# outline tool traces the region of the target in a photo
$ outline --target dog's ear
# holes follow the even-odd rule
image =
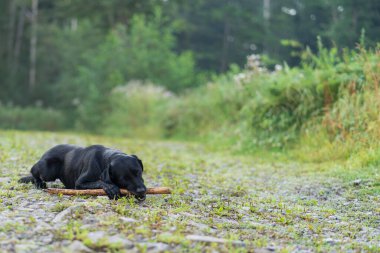
[[[111,178],[112,176],[112,162],[109,164],[105,164],[105,169],[103,171],[101,175],[101,180],[108,183],[112,182]]]
[[[144,169],[143,164],[141,160],[135,155],[130,155],[133,156],[135,158],[136,158],[142,169],[143,172]]]
[[[107,183],[112,182],[111,180],[110,169],[111,166],[109,164],[104,170],[101,175],[101,180]]]

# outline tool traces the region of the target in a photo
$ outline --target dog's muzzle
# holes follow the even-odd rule
[[[135,198],[140,202],[144,201],[146,199],[146,195],[145,194],[143,195],[135,195]]]
[[[135,196],[138,201],[140,201],[140,202],[145,200],[146,198],[146,189],[145,187],[141,187],[137,189],[136,192]]]

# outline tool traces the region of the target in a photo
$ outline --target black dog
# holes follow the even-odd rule
[[[66,188],[73,189],[95,189],[102,188],[107,194],[110,199],[116,199],[120,197],[120,188],[125,188],[134,194],[138,200],[145,200],[146,188],[142,177],[143,165],[140,159],[134,155],[128,155],[118,150],[112,149],[99,145],[95,145],[84,148],[71,145],[57,145],[46,152],[36,164],[31,169],[31,176],[21,178],[18,182],[27,183],[32,182],[39,188],[46,188],[46,182],[54,181],[59,178]]]

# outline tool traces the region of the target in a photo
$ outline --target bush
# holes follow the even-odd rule
[[[339,56],[336,49],[326,50],[321,46],[319,55],[304,52],[303,67],[293,68],[277,66],[275,70],[271,71],[263,67],[258,56],[249,57],[246,69],[241,71],[234,66],[229,73],[219,76],[206,85],[175,97],[162,98],[162,92],[148,92],[153,86],[137,85],[138,89],[127,86],[123,89],[125,94],[132,93],[131,97],[120,99],[113,97],[112,101],[120,101],[113,105],[113,112],[106,122],[119,122],[115,126],[119,126],[120,115],[124,115],[124,129],[132,133],[137,131],[139,136],[143,136],[145,131],[148,136],[209,140],[214,146],[226,145],[229,149],[250,150],[260,148],[281,148],[290,147],[302,141],[319,148],[321,143],[330,143],[342,141],[353,144],[356,140],[373,143],[372,137],[380,138],[378,112],[380,108],[378,85],[379,79],[379,52],[362,50],[356,51],[345,51]],[[338,143],[324,146],[332,149],[318,153],[324,155],[337,148]],[[338,157],[347,157],[351,145],[342,149]],[[114,133],[118,131],[119,127],[108,126],[108,131]],[[309,140],[314,138],[320,141]]]
[[[138,82],[134,82],[114,90],[112,94],[112,113],[106,120],[107,124],[106,133],[119,135],[155,138],[164,137],[205,140],[215,147],[249,151],[265,148],[295,148],[297,152],[291,154],[299,159],[316,162],[343,160],[349,159],[353,166],[377,166],[380,162],[380,146],[377,141],[380,137],[380,96],[379,83],[380,77],[379,50],[346,51],[339,57],[334,50],[324,51],[318,56],[308,53],[303,66],[298,68],[289,68],[285,66],[274,71],[270,71],[262,67],[258,57],[253,57],[255,63],[248,63],[246,69],[241,71],[235,67],[228,73],[217,77],[206,85],[177,96],[171,94],[159,87]]]
[[[68,128],[68,125],[66,121],[63,113],[59,111],[50,109],[44,109],[37,107],[29,107],[23,108],[19,107],[1,106],[0,104],[0,128],[9,129],[34,130],[47,130],[51,131],[56,130],[62,130]]]
[[[110,95],[111,107],[111,112],[105,119],[103,133],[110,135],[119,136],[146,138],[156,138],[163,137],[163,131],[162,120],[167,104],[170,100],[175,99],[173,94],[162,87],[154,85],[150,83],[144,83],[140,81],[132,81],[124,86],[119,86],[114,89]]]

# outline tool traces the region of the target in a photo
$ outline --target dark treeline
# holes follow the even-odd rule
[[[355,0],[201,0],[144,0],[110,0],[106,1],[90,0],[75,1],[71,0],[5,0],[0,2],[0,49],[1,103],[11,105],[53,107],[64,111],[77,112],[80,104],[88,108],[95,104],[101,104],[102,97],[118,85],[124,84],[130,80],[148,80],[175,92],[200,85],[212,75],[227,71],[232,63],[242,67],[246,61],[246,56],[252,54],[265,55],[264,60],[268,66],[285,62],[295,67],[300,61],[298,53],[307,47],[316,50],[317,36],[321,36],[325,45],[354,48],[361,35],[365,32],[366,45],[373,46],[380,37],[380,1],[376,0],[359,1]]]

